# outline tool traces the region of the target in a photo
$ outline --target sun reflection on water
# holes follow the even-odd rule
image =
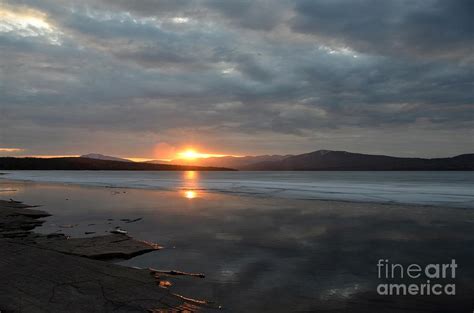
[[[183,193],[184,197],[188,199],[193,199],[199,196],[197,192],[196,189],[199,189],[198,179],[199,177],[197,172],[195,171],[185,171],[183,175],[184,185],[184,189],[185,189]]]
[[[184,192],[184,196],[188,199],[193,199],[197,197],[197,195],[196,191],[191,190],[187,190]]]
[[[0,196],[2,196],[11,195],[19,193],[19,188],[11,186],[8,184],[2,184],[4,183],[0,184]]]
[[[197,173],[194,171],[186,171],[185,174],[185,179],[189,180],[193,180],[197,179]]]

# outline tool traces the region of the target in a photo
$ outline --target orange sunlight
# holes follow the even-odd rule
[[[189,199],[193,199],[196,198],[197,195],[196,191],[190,190],[186,190],[184,193],[185,198]]]
[[[185,179],[190,180],[195,180],[197,177],[197,175],[195,171],[186,171],[185,174]]]
[[[188,160],[194,160],[197,158],[201,157],[201,154],[192,149],[188,149],[183,152],[178,153],[179,158],[185,159]]]
[[[81,155],[21,155],[17,157],[22,157],[39,158],[56,158],[73,157],[78,157]]]
[[[228,155],[216,154],[201,153],[192,148],[189,148],[185,150],[176,154],[176,157],[179,159],[191,161],[202,158],[217,157],[221,157],[226,156]]]

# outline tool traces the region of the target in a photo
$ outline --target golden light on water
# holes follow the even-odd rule
[[[184,189],[183,194],[185,198],[189,199],[193,199],[199,196],[196,190],[199,189],[199,176],[198,172],[194,171],[186,171],[183,173]]]
[[[193,199],[197,197],[197,195],[196,191],[190,190],[186,190],[184,193],[185,198],[189,199]]]
[[[185,179],[190,180],[195,180],[197,177],[197,173],[194,171],[186,171],[185,174]]]
[[[0,196],[12,195],[17,193],[19,192],[18,189],[11,188],[7,187],[6,188],[0,187]]]

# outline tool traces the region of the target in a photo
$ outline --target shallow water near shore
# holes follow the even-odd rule
[[[292,199],[273,197],[259,197],[211,192],[198,188],[184,188],[171,191],[124,188],[111,188],[2,180],[0,182],[0,199],[19,199],[30,204],[41,204],[43,210],[53,214],[38,231],[43,233],[60,232],[76,237],[87,236],[84,232],[96,232],[90,236],[103,234],[119,226],[128,231],[132,237],[162,244],[165,249],[140,256],[120,263],[124,265],[186,271],[206,274],[206,279],[192,278],[176,279],[173,290],[186,296],[211,300],[223,306],[225,312],[288,312],[303,311],[400,312],[412,310],[431,312],[445,312],[448,307],[454,312],[471,307],[474,284],[473,252],[474,234],[474,211],[468,209],[358,202],[346,202]],[[376,285],[382,282],[377,277],[377,262],[381,258],[396,263],[411,264],[448,263],[454,258],[459,266],[456,281],[458,295],[454,297],[423,297],[421,302],[415,297],[381,297],[376,295]],[[138,220],[129,224],[121,219]],[[180,173],[185,176],[199,174]]]
[[[211,192],[267,198],[300,199],[313,199],[385,203],[395,203],[444,206],[466,208],[474,208],[474,172],[464,171],[441,172],[425,171],[325,171],[271,172],[240,171],[236,172],[154,171],[4,171],[6,178],[29,181],[74,184],[94,186],[131,188],[174,191],[187,190],[189,196],[196,192]]]

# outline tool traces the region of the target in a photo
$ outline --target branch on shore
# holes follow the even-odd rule
[[[174,270],[159,270],[151,268],[148,268],[152,275],[155,274],[160,274],[176,276],[189,276],[201,278],[205,278],[205,274],[201,273],[192,273]]]

